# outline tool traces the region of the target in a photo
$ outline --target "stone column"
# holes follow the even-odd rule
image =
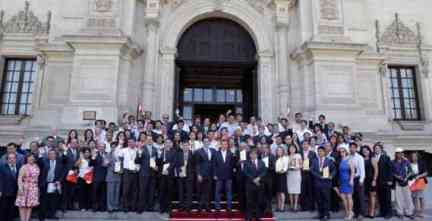
[[[291,106],[290,80],[288,65],[287,39],[287,24],[278,23],[277,26],[278,48],[278,64],[279,69],[278,82],[279,107],[278,113],[285,113],[288,107]]]
[[[258,103],[259,114],[264,121],[271,122],[275,119],[274,114],[274,108],[275,94],[273,90],[274,89],[273,84],[274,86],[275,78],[273,68],[274,57],[272,52],[264,51],[258,53],[259,58],[258,77]]]
[[[145,62],[145,69],[144,78],[142,86],[143,91],[142,104],[144,105],[144,109],[154,112],[155,110],[154,100],[155,78],[157,63],[158,53],[157,48],[158,50],[158,30],[159,24],[157,20],[152,19],[147,22],[147,42]]]
[[[160,116],[162,114],[169,114],[172,119],[173,113],[174,103],[175,71],[175,66],[176,48],[165,48],[160,51],[161,55],[160,59],[161,63],[159,91],[159,96],[157,99],[159,102],[159,111],[156,112],[156,116]]]

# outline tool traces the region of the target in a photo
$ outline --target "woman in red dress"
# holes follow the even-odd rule
[[[26,155],[26,165],[22,166],[19,172],[18,179],[18,189],[17,198],[15,204],[19,209],[21,221],[30,221],[31,216],[32,208],[39,205],[39,194],[38,181],[40,170],[36,163],[36,158],[31,154]]]

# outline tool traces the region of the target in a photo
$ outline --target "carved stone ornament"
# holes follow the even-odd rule
[[[320,0],[320,15],[321,19],[328,20],[335,20],[339,19],[340,15],[339,14],[339,9],[338,4],[339,0]]]
[[[273,7],[274,9],[274,0],[212,0],[215,2],[217,10],[218,9],[220,9],[225,2],[236,1],[241,1],[246,2],[256,9],[258,11],[261,13],[264,12],[265,8],[267,7],[271,8]],[[168,5],[172,7],[172,8],[176,8],[180,6],[182,4],[187,1],[194,1],[192,0],[161,0],[161,4],[164,5]]]
[[[111,11],[113,7],[113,3],[112,0],[95,0],[95,11],[100,12],[107,12]]]
[[[25,9],[19,12],[11,18],[6,22],[3,28],[5,33],[32,33],[34,34],[49,33],[51,16],[51,12],[48,12],[47,21],[44,25],[40,20],[39,20],[29,8],[30,6],[28,0],[25,3]]]
[[[417,37],[415,33],[403,23],[400,20],[398,15],[396,12],[395,17],[395,19],[390,26],[388,26],[381,37],[381,41],[385,44],[416,44],[417,42]]]

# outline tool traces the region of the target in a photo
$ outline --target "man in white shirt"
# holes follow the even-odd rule
[[[357,143],[352,142],[351,144],[350,142],[350,155],[349,159],[350,161],[353,165],[355,169],[354,185],[353,192],[353,208],[354,214],[356,219],[361,219],[364,215],[364,190],[363,186],[365,177],[365,165],[363,157],[358,153],[358,147]]]
[[[220,126],[219,131],[223,129],[224,128],[226,128],[228,132],[229,136],[232,136],[237,128],[239,128],[239,126],[238,122],[235,121],[235,119],[234,115],[229,115],[228,120],[227,122],[222,123],[221,128]]]
[[[122,183],[123,187],[122,197],[123,201],[122,203],[125,213],[136,208],[138,192],[138,171],[139,169],[135,162],[137,155],[137,147],[136,141],[132,138],[128,138],[128,144],[127,148],[122,149],[119,155],[120,159],[122,159],[123,163],[123,173],[124,171]]]
[[[300,126],[300,128],[298,129],[294,128],[294,133],[296,133],[301,144],[304,140],[304,136],[306,133],[313,134],[307,127],[307,122],[306,120],[302,120]]]

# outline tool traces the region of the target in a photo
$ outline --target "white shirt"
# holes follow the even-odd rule
[[[300,142],[303,142],[304,138],[304,134],[307,133],[312,134],[310,135],[314,134],[306,128],[304,129],[299,128],[301,129],[295,130],[294,129],[294,133],[296,133],[298,137]]]
[[[225,122],[221,124],[219,131],[223,129],[223,128],[227,128],[228,133],[231,137],[233,135],[236,129],[240,128],[240,127],[237,122],[236,124],[235,122],[233,123]]]
[[[418,163],[411,163],[411,167],[414,174],[418,174],[419,172]]]
[[[89,165],[89,161],[85,159],[82,159],[79,167],[79,177],[83,178],[86,173],[90,168]]]
[[[120,157],[123,157],[123,168],[129,170],[133,171],[137,171],[138,169],[136,163],[135,165],[135,161],[137,154],[137,150],[136,148],[132,148],[128,147],[123,149],[119,153]]]
[[[349,158],[355,169],[355,178],[359,177],[359,182],[362,183],[364,182],[365,176],[365,168],[364,159],[360,154],[356,153],[354,155],[350,155]]]
[[[224,164],[226,161],[226,156],[227,152],[225,151],[221,151],[222,156]]]

